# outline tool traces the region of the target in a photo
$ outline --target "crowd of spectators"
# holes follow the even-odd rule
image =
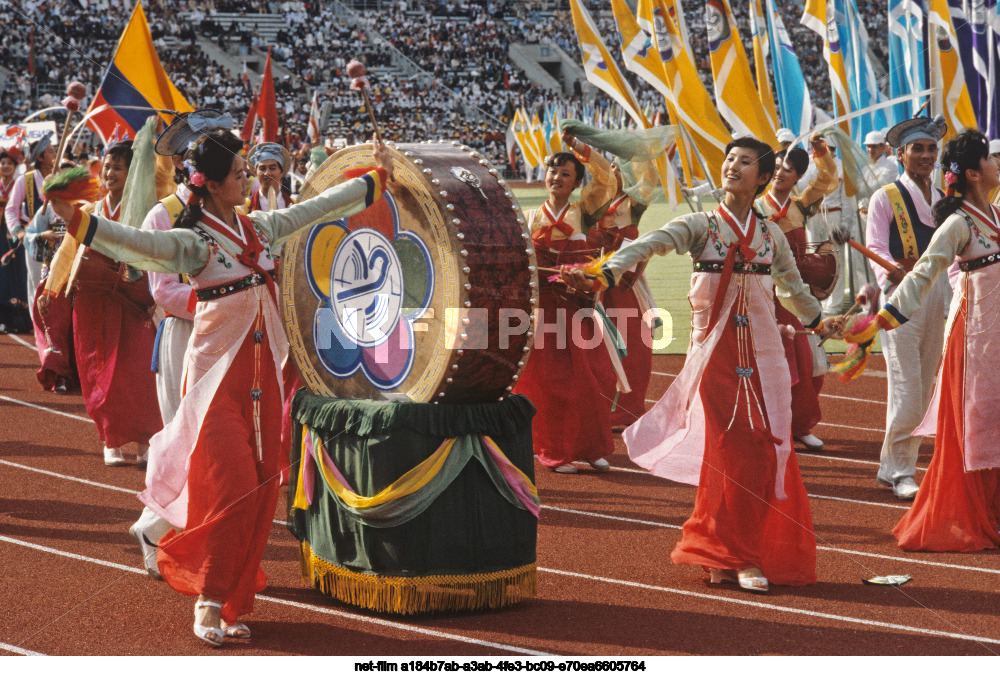
[[[339,15],[331,2],[291,0],[146,0],[143,4],[160,58],[176,86],[197,106],[226,108],[240,120],[249,108],[252,92],[197,45],[196,36],[208,38],[236,57],[272,46],[274,62],[292,74],[275,77],[282,118],[292,138],[304,138],[314,92],[328,121],[322,135],[358,140],[366,135],[367,122],[357,94],[347,89],[346,61],[357,57],[368,65],[376,113],[397,141],[410,142],[434,137],[457,138],[482,151],[495,162],[504,163],[504,114],[514,105],[532,110],[555,105],[579,111],[585,107],[579,91],[570,95],[542,89],[507,59],[511,42],[555,43],[579,63],[580,53],[566,0],[344,0],[359,11],[351,16]],[[57,104],[68,81],[80,80],[95,92],[134,0],[25,0],[18,4],[0,3],[0,28],[6,38],[0,46],[0,61],[12,72],[0,97],[5,122],[16,121],[33,110]],[[830,89],[820,38],[800,24],[802,9],[796,2],[777,2],[811,90],[814,106],[830,110]],[[690,38],[689,48],[710,95],[712,83],[702,0],[682,0]],[[873,53],[883,59],[885,8],[872,0],[857,0],[859,12],[868,27]],[[218,23],[218,13],[278,15],[283,21],[271,46],[252,25]],[[605,1],[585,0],[612,54],[619,54],[619,39],[614,19]],[[642,104],[651,113],[663,108],[662,97],[648,84],[626,73]],[[747,3],[731,3],[740,26],[748,26]],[[423,72],[399,68],[400,54]],[[750,30],[740,31],[746,47],[751,54]],[[597,107],[611,105],[600,95]]]

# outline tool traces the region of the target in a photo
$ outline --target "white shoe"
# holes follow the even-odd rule
[[[222,604],[214,601],[206,600],[199,600],[195,606],[195,622],[193,626],[194,635],[213,647],[219,647],[223,644],[225,635],[222,627],[216,627],[203,625],[198,622],[198,611],[203,608],[208,607],[218,608],[221,610]]]
[[[759,568],[748,568],[739,571],[737,575],[739,587],[752,592],[761,593],[767,593],[769,589],[768,581]]]
[[[907,476],[896,480],[893,486],[893,493],[895,497],[901,500],[913,500],[918,492],[919,487],[912,477]]]
[[[249,639],[251,636],[251,632],[248,626],[243,623],[236,623],[230,624],[222,620],[222,627],[225,637],[239,639]]]
[[[570,463],[566,463],[552,468],[552,471],[563,474],[575,474],[579,472],[576,466]]]
[[[121,466],[127,463],[120,448],[111,448],[105,447],[103,452],[104,454],[104,462],[106,466]]]
[[[807,450],[812,451],[821,451],[824,447],[824,442],[813,434],[809,434],[804,436],[798,436],[794,437],[794,440],[804,445]]]
[[[610,470],[610,465],[608,461],[604,458],[600,458],[592,461],[588,459],[588,462],[592,468],[599,472],[606,472]]]
[[[141,452],[137,455],[136,464],[137,468],[143,469],[147,467],[148,461],[149,447],[140,445]]]
[[[144,567],[148,575],[157,580],[163,580],[158,568],[157,559],[158,546],[150,541],[137,522],[129,528],[129,533],[138,543],[142,553]]]

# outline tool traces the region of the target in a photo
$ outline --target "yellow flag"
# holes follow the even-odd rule
[[[544,163],[544,161],[551,153],[543,127],[538,115],[536,111],[531,120],[531,134],[534,141],[536,150],[539,155],[541,160],[539,164]]]
[[[582,54],[583,65],[587,80],[603,91],[623,108],[638,126],[645,129],[650,127],[650,122],[641,109],[631,87],[623,76],[601,40],[595,23],[587,10],[580,4],[579,0],[570,0],[573,21]],[[656,166],[668,197],[669,203],[674,207],[677,203],[677,192],[680,187],[679,181],[671,164],[664,157],[656,160]]]
[[[625,109],[636,124],[643,128],[649,128],[649,122],[641,110],[632,88],[624,78],[601,40],[599,32],[589,12],[580,4],[579,0],[570,0],[573,22],[582,54],[583,65],[587,80],[603,91]]]
[[[759,95],[754,84],[746,54],[727,0],[708,0],[705,4],[707,35],[714,81],[715,97],[720,113],[737,135],[752,135],[773,147],[777,145],[775,131],[760,103]]]
[[[957,36],[950,17],[950,10],[947,0],[928,0],[928,19],[931,37],[927,42],[929,48],[930,84],[938,90],[931,97],[931,115],[942,114],[948,125],[948,132],[942,141],[945,142],[965,128],[974,128],[978,126],[966,83],[963,66],[957,48]]]
[[[531,168],[535,168],[541,164],[533,141],[530,136],[530,125],[522,108],[515,112],[514,123],[513,121],[515,137],[523,155],[526,165]]]
[[[823,41],[824,46],[823,51],[828,67],[833,92],[834,116],[838,117],[850,112],[847,75],[839,40],[833,4],[823,0],[806,0],[804,12],[801,23],[818,34]],[[840,126],[844,133],[850,136],[850,124],[845,121]]]
[[[774,94],[771,88],[768,75],[767,58],[770,52],[769,38],[767,28],[767,21],[763,12],[760,0],[752,0],[752,6],[753,12],[750,17],[750,23],[754,57],[754,69],[756,74],[758,94],[763,108],[768,117],[771,128],[775,129],[779,127]]]
[[[625,67],[639,76],[663,95],[670,123],[679,125],[680,121],[675,105],[673,94],[668,84],[658,52],[653,46],[651,39],[641,28],[623,0],[612,0],[612,9],[621,39],[621,46]],[[675,141],[681,154],[682,169],[688,185],[693,185],[691,158],[680,137]]]
[[[666,79],[670,86],[676,106],[678,121],[687,131],[696,150],[704,160],[714,184],[718,184],[727,144],[732,140],[732,135],[727,128],[700,78],[683,40],[679,28],[672,18],[663,0],[639,0],[637,22],[646,30],[651,30]]]

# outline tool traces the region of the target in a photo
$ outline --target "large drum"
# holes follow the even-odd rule
[[[520,207],[505,182],[478,153],[457,143],[388,144],[394,157],[395,179],[381,200],[359,214],[343,219],[319,222],[286,244],[282,260],[282,308],[292,356],[306,386],[315,394],[330,397],[465,403],[495,401],[506,396],[522,371],[533,341],[531,316],[538,299],[534,248]],[[308,198],[374,165],[370,144],[348,147],[329,157],[306,184],[301,197]]]

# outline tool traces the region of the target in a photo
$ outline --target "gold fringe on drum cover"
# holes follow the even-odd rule
[[[537,588],[537,564],[533,563],[509,570],[463,575],[438,575],[422,577],[395,577],[354,572],[326,561],[316,556],[308,543],[302,541],[300,559],[302,576],[305,583],[311,583],[325,595],[365,609],[400,614],[413,614],[440,611],[453,611],[502,608],[535,596]]]

